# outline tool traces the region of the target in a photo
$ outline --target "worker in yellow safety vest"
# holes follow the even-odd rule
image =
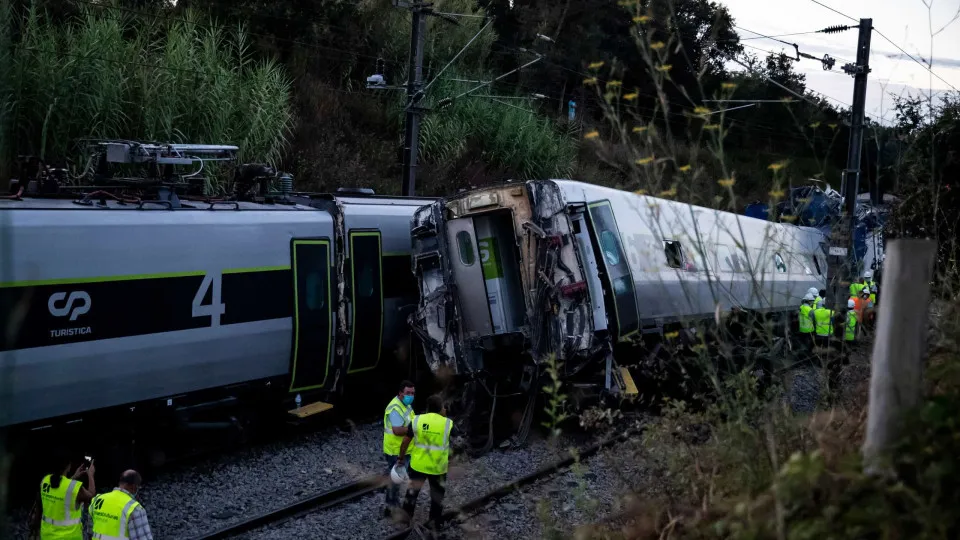
[[[861,277],[851,283],[849,288],[850,296],[859,296],[862,289],[866,286],[864,282],[865,282],[865,278]]]
[[[822,306],[815,309],[813,313],[814,317],[816,338],[817,344],[823,347],[829,346],[830,337],[833,332],[833,322],[834,312]]]
[[[445,493],[450,451],[450,444],[453,421],[445,417],[446,411],[440,396],[434,395],[427,399],[426,413],[414,417],[410,431],[404,438],[397,464],[404,464],[407,450],[412,443],[412,448],[408,470],[410,485],[406,493],[403,508],[405,514],[404,521],[409,521],[414,514],[417,497],[424,483],[429,481],[431,501],[428,524],[435,528],[440,528],[443,509],[442,505]]]
[[[813,301],[812,308],[820,307],[823,303],[823,299],[820,294],[817,288],[813,287],[808,289],[807,293],[813,297]]]
[[[817,298],[809,292],[803,298],[799,309],[798,318],[798,329],[800,336],[800,347],[809,348],[813,343],[813,338],[815,323],[813,315],[814,307]]]
[[[82,462],[71,477],[67,477],[73,464],[65,454],[59,451],[53,462],[54,466],[41,482],[39,497],[31,521],[31,529],[38,531],[40,540],[83,540],[83,533],[81,521],[82,505],[89,502],[95,495],[95,485],[94,481],[95,467],[92,462]],[[87,479],[87,488],[78,480],[84,475]]]
[[[844,345],[847,346],[853,345],[856,341],[858,327],[858,317],[856,309],[856,303],[853,299],[849,299],[847,303],[846,323],[844,329]]]
[[[387,475],[389,475],[397,460],[404,437],[414,416],[414,410],[412,406],[415,395],[415,387],[413,382],[405,380],[400,383],[397,395],[393,397],[386,407],[383,419],[384,432],[383,439],[383,451],[387,465]],[[385,489],[385,506],[383,510],[384,517],[389,517],[395,508],[399,507],[399,484],[390,483]]]
[[[134,470],[127,470],[122,475],[118,486],[111,491],[97,496],[92,501],[90,511],[94,540],[153,540],[145,509],[136,499],[142,480],[141,474]]]
[[[867,270],[864,274],[864,280],[863,280],[865,287],[869,289],[870,293],[870,301],[876,306],[876,299],[877,285],[873,278],[873,270]]]

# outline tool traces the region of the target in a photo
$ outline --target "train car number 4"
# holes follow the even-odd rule
[[[220,318],[225,312],[225,305],[222,301],[221,295],[222,275],[221,271],[206,272],[192,303],[192,317],[201,317],[210,316],[210,327],[216,327],[220,326]],[[203,302],[207,295],[210,290],[210,303],[205,305]]]

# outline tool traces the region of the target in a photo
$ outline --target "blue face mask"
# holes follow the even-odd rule
[[[412,404],[414,400],[414,396],[412,395],[404,395],[402,398],[402,402],[406,405],[408,406]]]

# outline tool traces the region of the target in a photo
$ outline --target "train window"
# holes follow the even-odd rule
[[[603,255],[608,264],[613,265],[619,264],[620,260],[619,251],[617,247],[617,239],[613,232],[605,230],[600,233],[600,242]]]
[[[684,267],[684,257],[682,247],[680,243],[676,241],[668,241],[663,241],[664,248],[664,252],[666,256],[667,265],[671,268],[677,268],[679,269]]]
[[[818,258],[816,254],[813,254],[812,257],[816,270],[818,275],[822,275],[822,272],[820,264]]]
[[[467,231],[460,231],[456,236],[460,260],[462,264],[469,267],[474,264],[476,259],[471,236]]]
[[[317,311],[324,308],[327,293],[324,278],[326,272],[319,270],[309,271],[306,277],[305,290],[305,298],[307,306],[310,311]]]
[[[787,267],[782,257],[779,253],[774,253],[774,262],[776,269],[777,273],[787,273]]]

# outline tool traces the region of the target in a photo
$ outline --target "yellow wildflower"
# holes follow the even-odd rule
[[[671,189],[660,192],[658,196],[662,198],[672,197],[676,195],[677,191],[673,188],[671,188]]]
[[[592,77],[590,78],[584,79],[583,84],[586,85],[593,85],[597,84],[597,79],[596,77]]]
[[[679,171],[682,172],[686,172],[690,171],[692,167],[690,166],[692,165],[689,164],[679,167]]]
[[[784,160],[778,162],[772,163],[768,165],[768,169],[773,171],[776,172],[780,170],[786,166],[788,161]]]
[[[719,124],[708,124],[703,126],[703,129],[708,130],[717,130],[721,127],[720,126]]]
[[[649,128],[646,126],[636,126],[632,128],[632,132],[635,133],[641,133],[647,130]]]
[[[633,22],[643,24],[648,22],[652,19],[648,16],[644,15],[645,16],[636,16],[632,18]]]
[[[733,178],[725,178],[727,179],[722,179],[718,180],[718,184],[722,187],[731,187],[735,184],[735,179]]]
[[[721,88],[725,90],[733,90],[737,87],[736,83],[729,82],[726,82],[722,83]]]
[[[664,336],[667,339],[674,339],[678,337],[679,337],[679,331],[675,331],[673,332],[665,333]]]
[[[649,156],[645,158],[638,159],[634,162],[638,165],[646,165],[652,163],[655,159],[653,156]]]
[[[694,114],[699,115],[709,115],[711,112],[709,108],[702,106],[698,106],[694,108]]]
[[[635,100],[638,96],[638,93],[634,92],[633,93],[629,93],[622,96],[623,99],[629,101]]]
[[[599,133],[596,129],[585,134],[584,137],[586,139],[594,139],[599,137]]]
[[[837,123],[831,123],[827,125],[832,129],[836,129],[838,125]]]
[[[809,125],[812,129],[816,129],[819,127],[821,123],[818,121],[819,122],[814,122]]]
[[[784,215],[780,217],[783,220],[792,222],[796,220],[797,219],[796,216],[790,215]]]
[[[610,88],[614,88],[622,86],[622,82],[618,80],[612,80],[607,82],[607,87]]]
[[[649,47],[653,50],[659,50],[663,49],[666,45],[662,42],[658,41],[656,42],[652,42]]]
[[[642,196],[647,195],[647,190],[643,189],[639,189],[633,192],[637,195],[641,195]]]
[[[773,198],[782,198],[785,194],[786,193],[782,190],[774,190],[769,192],[769,195]]]
[[[594,70],[601,68],[606,63],[603,61],[597,61],[590,63],[588,66],[589,69]]]
[[[665,65],[658,66],[656,69],[661,72],[667,72],[671,70],[672,69],[672,65],[668,64],[663,64]]]

